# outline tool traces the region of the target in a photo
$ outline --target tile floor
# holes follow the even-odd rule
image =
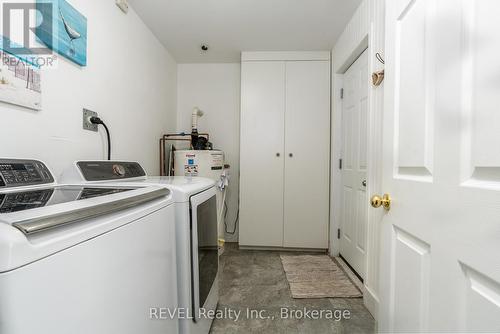
[[[242,312],[238,321],[231,319],[215,320],[210,333],[309,333],[313,334],[328,333],[348,333],[359,334],[375,332],[375,323],[373,318],[364,306],[361,298],[349,299],[338,298],[332,299],[292,299],[286,277],[279,256],[281,252],[239,250],[236,244],[227,244],[225,252],[221,257],[221,276],[219,310],[229,309]],[[323,310],[324,318],[318,320],[301,318],[299,313],[295,319],[286,319],[281,316],[283,308],[289,315],[291,310],[304,310]],[[338,321],[327,319],[328,315],[334,317],[345,310],[349,310],[351,318]],[[258,319],[257,312],[261,312],[263,319]],[[253,316],[246,316],[249,309]]]

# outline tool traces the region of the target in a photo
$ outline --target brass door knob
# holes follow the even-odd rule
[[[391,199],[389,195],[388,194],[384,194],[382,198],[378,195],[374,195],[371,199],[371,203],[372,207],[377,208],[381,207],[381,206],[387,211],[389,211],[391,207]]]

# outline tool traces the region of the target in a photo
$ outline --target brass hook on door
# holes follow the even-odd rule
[[[385,70],[381,70],[381,71],[374,72],[372,75],[372,79],[374,87],[375,86],[380,86],[384,79],[385,75]]]

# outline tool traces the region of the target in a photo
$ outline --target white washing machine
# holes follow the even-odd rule
[[[163,187],[154,186],[58,185],[47,167],[41,161],[27,160],[0,159],[0,334],[54,334],[167,333],[178,333],[178,322],[174,320],[156,321],[150,319],[151,306],[177,307],[177,288],[174,207],[171,192]]]
[[[218,301],[218,273],[219,269],[218,252],[217,217],[216,192],[215,181],[209,179],[197,177],[148,177],[140,164],[135,162],[111,161],[80,161],[75,163],[63,174],[62,181],[67,183],[84,182],[91,184],[122,186],[160,186],[171,190],[175,204],[177,270],[178,290],[178,311],[175,316],[179,319],[180,333],[209,333],[213,319],[208,316],[210,311],[216,310]]]

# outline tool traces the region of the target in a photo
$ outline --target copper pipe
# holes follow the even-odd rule
[[[191,134],[167,134],[163,135],[163,137],[164,140],[175,140],[184,141],[191,140]],[[198,136],[201,137],[206,137],[207,141],[211,140],[210,139],[210,137],[208,133],[199,133]],[[172,137],[182,137],[180,138],[170,138]],[[188,138],[183,138],[185,137],[190,137]]]

